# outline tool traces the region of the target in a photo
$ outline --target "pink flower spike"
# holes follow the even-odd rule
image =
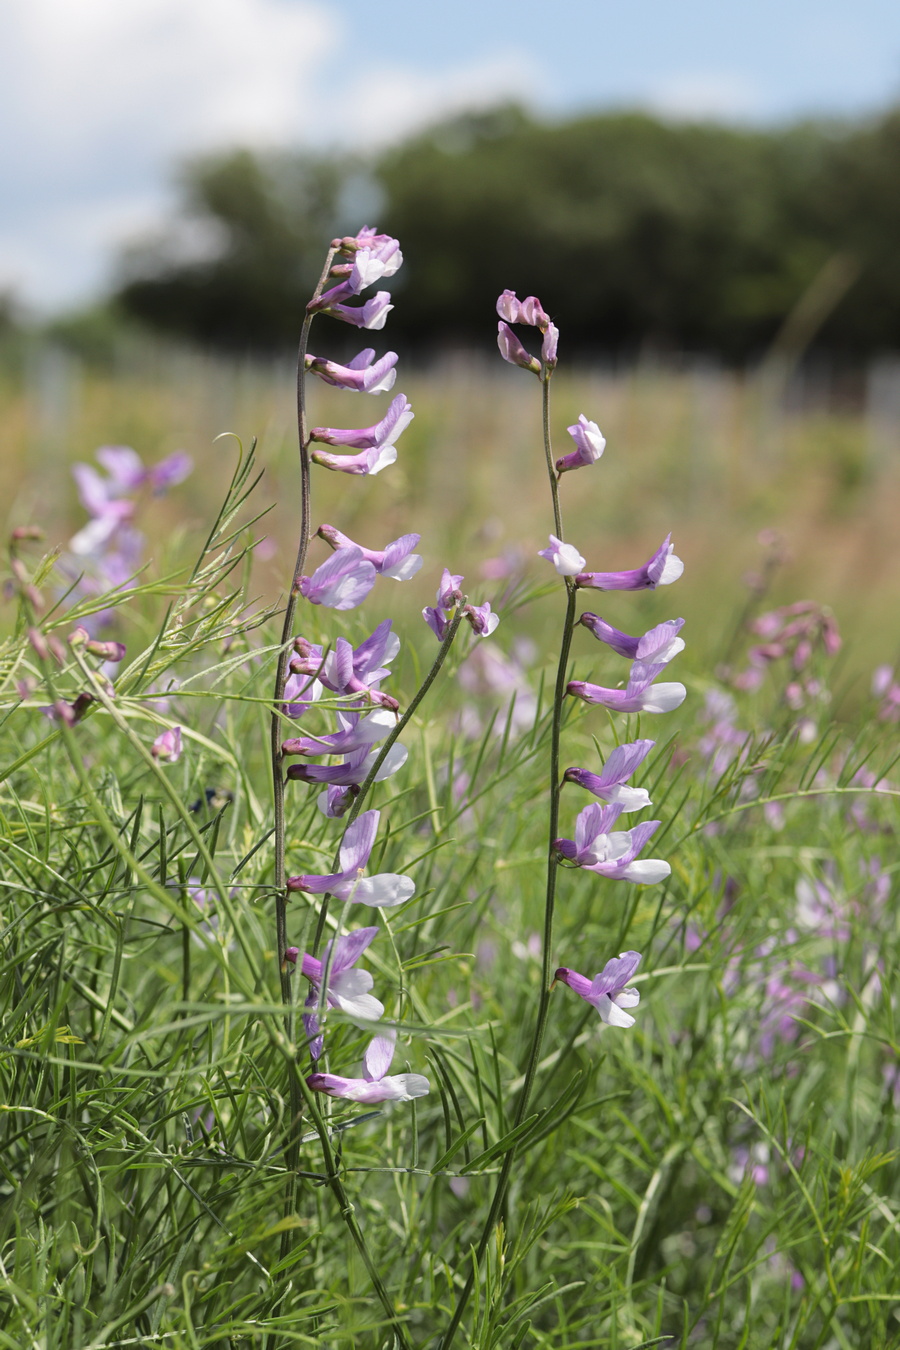
[[[305,367],[325,382],[340,389],[373,394],[390,391],[396,379],[396,364],[398,357],[395,352],[388,352],[376,362],[374,349],[364,349],[345,366],[310,354],[305,357]]]
[[[577,586],[606,590],[623,590],[654,589],[661,585],[669,585],[681,577],[685,565],[674,553],[669,534],[658,550],[642,567],[628,571],[606,573],[596,572],[579,574],[576,579]]]
[[[623,1010],[639,1005],[641,995],[637,989],[627,987],[629,981],[634,975],[641,960],[641,954],[633,951],[627,951],[607,962],[602,972],[596,975],[592,981],[568,968],[556,969],[555,979],[567,984],[582,998],[596,1008],[603,1022],[609,1025],[626,1028],[634,1024],[635,1019]]]
[[[602,456],[606,442],[597,424],[587,419],[584,414],[580,414],[577,423],[568,427],[567,431],[575,443],[576,450],[567,455],[563,456],[556,461],[557,472],[561,473],[594,463]]]
[[[357,607],[368,595],[374,584],[376,573],[374,566],[363,557],[362,550],[354,545],[334,552],[309,578],[300,577],[298,590],[310,603],[342,611]]]
[[[551,534],[549,537],[550,545],[547,549],[541,550],[538,555],[546,559],[553,564],[559,575],[569,577],[580,574],[585,564],[585,560],[573,545],[564,543]]]
[[[519,340],[505,322],[501,321],[498,325],[498,346],[503,360],[539,375],[541,374],[541,365],[539,361],[528,353]]]
[[[182,735],[180,725],[164,730],[154,741],[151,748],[151,753],[155,759],[164,762],[176,762],[182,754]]]

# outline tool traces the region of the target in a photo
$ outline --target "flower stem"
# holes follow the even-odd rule
[[[558,864],[555,842],[558,835],[559,804],[562,785],[560,773],[560,745],[562,718],[572,637],[575,624],[576,588],[573,579],[565,577],[567,600],[555,685],[550,745],[548,859],[542,951],[541,989],[536,1020],[514,1119],[514,1127],[520,1125],[526,1116],[539,1065],[543,1040],[547,1022],[554,967],[553,954],[553,932]],[[447,1329],[440,1343],[441,1350],[449,1350],[471,1296],[478,1270],[501,1214],[518,1148],[514,1144],[505,1155],[488,1216],[475,1251],[471,1269]],[[545,370],[542,376],[542,412],[544,443],[557,537],[564,542],[557,476],[552,454],[549,425],[549,371]]]
[[[298,350],[296,379],[299,452],[301,476],[301,523],[297,554],[284,613],[280,650],[276,670],[270,731],[270,744],[273,790],[274,847],[274,885],[276,893],[276,947],[280,973],[281,996],[285,1009],[285,1032],[288,1044],[294,1041],[294,1023],[292,986],[284,955],[287,945],[287,895],[286,890],[284,780],[281,745],[282,738],[281,709],[286,681],[297,599],[296,583],[304,567],[311,531],[311,510],[309,444],[305,391],[305,360],[313,314],[308,310],[302,326]],[[299,1143],[299,1123],[302,1106],[302,1096],[297,1086],[297,1074],[289,1075],[289,1097],[290,1117],[285,1152],[287,1175],[284,1200],[285,1217],[292,1213],[295,1201]],[[311,302],[318,299],[325,285],[337,250],[333,245],[329,250]],[[287,1229],[282,1236],[282,1258],[293,1245],[293,1230]]]

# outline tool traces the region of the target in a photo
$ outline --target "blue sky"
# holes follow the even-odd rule
[[[184,156],[237,143],[264,146],[292,144],[378,146],[446,114],[515,97],[548,116],[611,107],[644,107],[673,117],[712,117],[762,124],[808,115],[860,115],[900,100],[900,3],[883,0],[759,0],[742,4],[704,0],[452,0],[452,4],[406,0],[0,0],[0,182],[0,284],[40,313],[79,303],[101,290],[121,243],[156,228],[172,207],[171,169]]]

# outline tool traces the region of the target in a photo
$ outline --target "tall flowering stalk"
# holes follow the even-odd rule
[[[560,493],[562,475],[597,464],[607,445],[598,425],[582,414],[567,430],[575,449],[555,458],[551,439],[550,382],[558,361],[558,330],[536,296],[520,301],[513,291],[504,291],[498,300],[498,346],[503,359],[536,375],[541,383],[543,438],[554,525],[547,548],[538,551],[560,575],[566,593],[550,728],[547,868],[542,945],[540,997],[512,1127],[524,1123],[536,1081],[554,985],[565,984],[595,1008],[604,1024],[627,1029],[635,1020],[627,1010],[638,1005],[640,993],[629,985],[642,956],[632,951],[608,958],[602,970],[591,979],[565,966],[555,967],[554,936],[559,868],[575,867],[606,879],[649,885],[665,880],[671,869],[665,860],[637,857],[661,822],[646,820],[627,830],[616,829],[619,816],[651,805],[647,792],[626,783],[655,744],[647,739],[616,747],[599,773],[579,766],[561,770],[561,731],[566,698],[572,696],[622,712],[663,712],[678,706],[686,695],[682,684],[653,684],[684,644],[679,635],[683,620],[669,620],[637,638],[617,630],[597,615],[586,611],[579,620],[597,640],[633,663],[625,691],[567,679],[580,590],[642,590],[672,583],[684,570],[668,537],[644,566],[621,572],[590,571],[579,549],[565,540]],[[470,1298],[479,1268],[500,1217],[516,1155],[515,1145],[506,1152],[487,1219],[475,1251],[475,1259],[440,1346],[449,1350]],[[560,836],[561,793],[567,781],[585,789],[604,803],[591,803],[578,816],[572,841]],[[512,323],[538,329],[541,336],[541,357],[534,356],[511,328]]]

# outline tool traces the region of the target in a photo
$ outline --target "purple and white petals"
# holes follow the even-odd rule
[[[627,781],[640,765],[656,742],[652,740],[640,740],[633,743],[623,744],[612,751],[599,775],[582,768],[573,767],[566,770],[564,776],[565,781],[576,783],[610,805],[618,806],[623,813],[631,812],[649,807],[652,803],[646,790],[628,786]]]
[[[667,861],[655,859],[638,859],[637,855],[650,839],[661,822],[657,821],[643,822],[628,831],[618,831],[613,828],[623,808],[620,804],[603,806],[593,803],[581,812],[576,821],[575,840],[557,839],[554,844],[561,856],[578,866],[614,880],[625,880],[645,885],[660,882],[670,875],[671,869]]]
[[[582,998],[596,1008],[603,1022],[616,1027],[627,1028],[634,1024],[635,1019],[625,1010],[637,1006],[641,1000],[638,989],[628,987],[628,982],[634,975],[641,960],[641,954],[633,951],[627,951],[608,961],[603,970],[590,981],[584,976],[568,968],[556,969],[555,979],[566,984]]]
[[[372,563],[366,559],[359,547],[353,545],[336,551],[309,577],[300,577],[298,591],[312,604],[344,611],[357,607],[367,596],[375,583],[376,570]]]
[[[364,349],[345,366],[335,362],[309,354],[305,358],[305,368],[330,385],[345,390],[375,394],[388,391],[395,385],[397,353],[389,351],[375,362],[375,349]]]
[[[287,890],[298,890],[316,894],[331,894],[341,901],[363,903],[376,907],[392,907],[405,902],[415,893],[415,884],[411,878],[398,874],[387,873],[366,876],[365,868],[374,845],[380,814],[376,809],[362,814],[347,828],[339,855],[341,872],[327,875],[304,875],[288,878]]]
[[[582,572],[586,561],[574,546],[563,542],[551,533],[549,537],[550,543],[548,548],[539,551],[538,555],[552,563],[559,575],[569,577],[575,576]]]
[[[326,524],[319,527],[318,534],[336,550],[348,548],[359,548],[363,558],[374,566],[376,573],[397,580],[408,580],[420,570],[423,559],[413,552],[421,537],[418,533],[407,534],[390,543],[381,551],[367,549],[360,546],[333,526]]]
[[[587,419],[584,414],[580,414],[577,422],[566,429],[575,443],[576,450],[556,460],[556,469],[559,474],[592,464],[602,456],[606,442],[597,424]]]
[[[329,1074],[313,1074],[306,1081],[312,1090],[366,1104],[388,1101],[407,1101],[426,1095],[430,1090],[430,1083],[424,1076],[415,1074],[388,1075],[394,1053],[396,1032],[387,1028],[385,1033],[373,1038],[364,1056],[363,1077],[350,1078]]]
[[[175,726],[160,733],[155,739],[151,747],[151,753],[154,759],[160,762],[175,763],[181,756],[183,749],[181,726]]]
[[[504,360],[538,375],[541,373],[541,364],[538,359],[530,355],[516,336],[505,322],[501,321],[498,325],[498,347]]]
[[[415,417],[406,395],[398,394],[391,402],[385,415],[378,423],[359,429],[346,429],[323,427],[314,427],[310,434],[310,439],[321,443],[358,449],[367,449],[392,445]]]
[[[391,444],[380,448],[376,447],[362,451],[355,455],[338,455],[314,449],[310,455],[311,460],[321,467],[337,472],[341,472],[359,476],[374,476],[397,460],[397,449]]]
[[[583,572],[576,577],[576,584],[580,587],[608,590],[627,590],[654,589],[659,586],[671,584],[680,578],[684,569],[683,561],[675,555],[669,534],[654,555],[641,568],[618,572]]]

